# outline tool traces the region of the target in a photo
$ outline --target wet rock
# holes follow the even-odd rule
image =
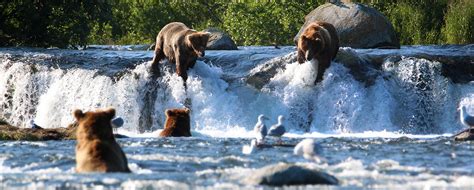
[[[211,34],[208,41],[207,46],[207,50],[236,50],[238,49],[235,43],[228,34],[216,28],[207,28],[209,29],[204,30],[204,32],[208,32]]]
[[[75,123],[68,125],[68,127],[64,128],[20,128],[12,126],[0,120],[0,140],[15,140],[34,141],[57,140],[72,140],[76,139],[76,134],[77,124]],[[124,135],[118,134],[114,134],[115,138],[127,138],[129,137]]]
[[[380,73],[377,69],[377,66],[373,64],[370,58],[360,55],[351,48],[340,48],[340,49],[334,61],[342,64],[351,70],[349,71],[358,82],[364,83],[366,87],[374,84],[377,77]],[[252,86],[258,89],[262,88],[276,75],[278,71],[284,69],[286,64],[292,63],[296,64],[296,52],[292,52],[287,55],[275,58],[265,62],[265,63],[251,70],[250,73],[246,79],[246,82]]]
[[[468,129],[467,129],[453,136],[455,141],[473,141],[474,139],[474,128],[470,128]]]
[[[0,140],[24,140],[33,141],[54,140],[58,140],[75,139],[75,128],[58,128],[44,129],[40,128],[36,129],[30,128],[20,128],[12,126],[7,124],[8,125],[0,125]]]
[[[249,75],[246,78],[246,82],[252,86],[258,89],[260,89],[269,82],[271,78],[275,76],[276,73],[277,75],[278,70],[284,69],[286,64],[296,62],[296,57],[297,55],[295,51],[284,56],[278,57],[275,58],[265,62],[265,63],[258,66],[250,71]]]
[[[292,164],[287,164],[281,163],[264,167],[255,171],[248,177],[244,179],[244,183],[251,185],[261,185],[278,186],[301,185],[336,185],[339,183],[337,178],[331,175],[324,172],[315,170]]]
[[[358,53],[354,50],[350,48],[340,48],[340,49],[334,61],[340,63],[349,68],[350,72],[354,78],[356,80],[360,82],[365,84],[365,86],[370,86],[374,84],[377,77],[382,73],[378,70],[378,65],[373,62],[370,58],[364,55]]]
[[[340,47],[365,48],[400,48],[399,40],[393,27],[389,20],[384,15],[378,11],[365,5],[357,3],[327,3],[318,7],[305,16],[305,22],[294,39],[296,42],[301,33],[308,24],[314,21],[324,21],[333,24],[337,30],[340,41]]]
[[[93,50],[104,50],[123,51],[141,51],[150,50],[148,49],[152,46],[150,45],[89,45],[84,49]],[[154,43],[152,45],[154,48]]]
[[[432,62],[437,62],[441,63],[441,75],[448,78],[455,83],[468,83],[474,80],[474,54],[470,53],[474,50],[474,45],[450,45],[448,46],[411,46],[400,49],[355,49],[344,47],[339,49],[338,53],[334,61],[344,65],[349,69],[351,75],[358,81],[362,83],[367,87],[373,85],[378,76],[384,73],[382,66],[386,61],[397,62],[404,58],[412,57],[419,59],[425,59]],[[296,62],[296,52],[292,52],[285,55],[271,59],[251,70],[245,80],[248,84],[258,89],[262,88],[277,74],[278,70],[285,69],[286,64],[291,64]]]

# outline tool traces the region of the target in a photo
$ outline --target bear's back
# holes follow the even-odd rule
[[[78,126],[76,133],[77,142],[76,149],[76,172],[130,172],[125,154],[124,153],[114,138],[111,124],[111,120],[115,115],[115,109],[109,109],[104,111],[88,112],[84,113],[80,110],[75,110],[74,113]]]
[[[187,137],[191,136],[190,127],[190,122],[189,109],[185,108],[186,109],[170,109],[166,110],[166,116],[167,116],[164,128],[162,132],[161,132],[159,136],[164,137]]]

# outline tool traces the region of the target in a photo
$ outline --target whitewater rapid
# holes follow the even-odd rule
[[[474,82],[464,84],[454,83],[449,79],[441,75],[441,63],[421,58],[404,57],[400,60],[386,60],[381,67],[382,74],[377,77],[373,85],[368,86],[356,80],[344,64],[334,61],[324,74],[324,80],[316,86],[312,85],[316,71],[312,63],[297,64],[296,62],[288,62],[260,89],[255,88],[245,82],[245,75],[271,59],[290,53],[292,49],[282,51],[256,54],[245,55],[246,49],[231,55],[236,51],[209,51],[208,56],[222,57],[231,56],[262,56],[257,61],[237,60],[231,64],[217,61],[198,61],[193,69],[189,69],[188,90],[184,90],[182,79],[175,74],[173,68],[168,66],[163,68],[165,72],[156,82],[157,94],[153,101],[147,101],[144,97],[150,77],[149,69],[151,52],[143,53],[145,59],[124,67],[116,66],[121,70],[113,74],[104,74],[107,68],[92,68],[77,66],[65,67],[60,65],[69,63],[44,64],[40,62],[59,55],[33,51],[22,55],[26,59],[14,59],[11,52],[2,52],[0,68],[0,116],[13,125],[24,127],[31,118],[39,125],[47,128],[64,127],[73,122],[71,111],[76,108],[86,110],[105,107],[115,107],[118,115],[127,121],[120,132],[133,136],[154,136],[162,127],[165,119],[164,109],[182,107],[186,98],[191,99],[191,127],[194,134],[217,137],[249,137],[259,114],[264,114],[271,118],[267,125],[275,124],[278,115],[283,115],[287,118],[288,136],[366,136],[370,134],[388,136],[427,134],[442,135],[455,133],[464,127],[458,122],[457,106],[470,104],[470,112],[474,114]],[[142,108],[148,104],[153,104],[152,126],[144,131],[139,130],[140,116],[144,114]],[[99,58],[113,56],[105,51]]]

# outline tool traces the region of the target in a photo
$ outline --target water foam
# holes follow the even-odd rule
[[[145,133],[139,132],[142,108],[152,102],[143,99],[150,78],[149,67],[151,62],[142,62],[131,69],[127,69],[118,76],[111,77],[103,75],[97,70],[78,68],[62,69],[7,59],[2,60],[0,71],[5,74],[0,77],[0,116],[15,126],[23,126],[30,119],[35,118],[37,124],[44,127],[65,127],[73,121],[71,110],[77,108],[87,111],[99,107],[115,107],[119,116],[125,118],[125,124],[121,131],[131,136],[144,137],[157,135],[165,120],[164,111],[169,108],[183,107],[187,98],[191,100],[191,114],[193,134],[217,137],[249,137],[253,135],[251,131],[259,114],[264,114],[271,118],[267,125],[275,123],[279,114],[288,118],[286,125],[289,131],[289,136],[306,134],[351,134],[357,135],[375,132],[380,132],[397,136],[409,133],[418,134],[436,134],[453,133],[462,128],[457,119],[456,108],[460,105],[474,105],[474,86],[469,84],[453,84],[441,74],[440,63],[417,58],[403,58],[399,60],[387,60],[382,67],[383,73],[375,81],[374,85],[366,86],[353,78],[350,70],[341,63],[333,62],[324,74],[324,80],[315,86],[313,84],[317,70],[314,63],[288,63],[260,90],[254,89],[241,80],[230,81],[225,79],[223,68],[200,61],[189,71],[188,90],[185,92],[182,79],[174,73],[173,69],[165,68],[162,76],[156,80],[157,95],[153,99],[152,125]],[[474,106],[469,106],[470,112],[474,111]]]

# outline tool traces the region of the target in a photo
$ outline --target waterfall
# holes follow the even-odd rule
[[[222,66],[220,62],[198,61],[193,69],[189,70],[188,87],[187,92],[182,84],[182,79],[174,73],[174,68],[163,62],[163,76],[152,80],[148,71],[150,61],[148,53],[133,53],[136,60],[123,63],[116,63],[112,66],[117,71],[109,72],[106,66],[91,67],[97,62],[115,55],[94,53],[94,59],[76,58],[82,63],[73,65],[69,62],[54,57],[69,56],[66,60],[75,60],[74,56],[89,56],[74,52],[70,55],[68,50],[59,50],[50,54],[34,51],[24,54],[0,51],[0,118],[15,126],[26,127],[29,120],[34,119],[37,124],[46,128],[65,127],[74,120],[71,113],[73,109],[91,110],[96,108],[115,107],[117,114],[125,119],[124,129],[133,133],[149,132],[162,128],[165,118],[164,111],[169,108],[181,108],[186,98],[191,99],[191,111],[192,129],[198,131],[226,133],[233,131],[250,131],[255,123],[259,114],[264,114],[271,118],[268,124],[276,123],[277,115],[284,115],[290,132],[298,133],[311,132],[336,133],[352,133],[368,131],[395,131],[414,134],[453,133],[463,127],[458,121],[456,109],[460,103],[474,105],[474,88],[472,84],[455,84],[441,74],[441,63],[425,59],[410,57],[386,60],[381,66],[380,72],[373,85],[368,86],[356,80],[343,62],[334,61],[324,74],[324,80],[315,86],[313,84],[316,69],[311,62],[300,64],[290,61],[283,65],[262,89],[253,88],[243,80],[240,73],[247,73],[265,63],[261,61],[239,65],[238,59],[233,65]],[[227,52],[218,52],[221,59]],[[85,64],[84,60],[94,62]],[[207,56],[213,56],[212,50]]]

